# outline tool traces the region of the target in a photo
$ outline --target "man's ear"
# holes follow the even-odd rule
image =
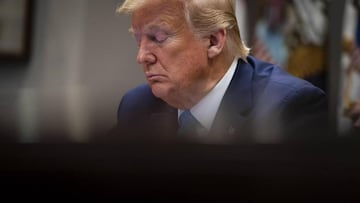
[[[210,42],[210,44],[208,48],[208,56],[209,58],[213,58],[221,53],[225,45],[226,41],[227,33],[226,29],[219,29],[218,31],[214,33],[209,36]]]

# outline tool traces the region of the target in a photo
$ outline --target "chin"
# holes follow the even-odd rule
[[[155,85],[151,86],[152,92],[155,96],[156,97],[161,99],[167,103],[171,106],[176,107],[174,108],[179,108],[178,102],[177,99],[179,97],[176,97],[172,94],[175,91],[170,91],[170,89],[163,86],[153,86]],[[175,98],[175,101],[174,99]]]
[[[151,86],[152,92],[156,97],[161,98],[161,99],[166,98],[167,95],[169,94],[166,88],[159,84],[152,84]]]

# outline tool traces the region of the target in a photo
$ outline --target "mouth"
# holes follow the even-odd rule
[[[165,77],[164,75],[151,73],[145,73],[146,77],[149,82],[158,82],[162,81]]]

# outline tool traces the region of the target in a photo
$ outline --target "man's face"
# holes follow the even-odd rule
[[[162,4],[160,0],[147,1],[146,5],[137,10],[133,13],[132,26],[133,32],[139,47],[137,58],[138,63],[142,65],[147,80],[155,96],[159,97],[171,105],[177,108],[189,108],[208,92],[211,87],[208,80],[211,80],[208,61],[207,48],[209,45],[209,40],[196,38],[187,24],[184,16],[181,3],[176,1],[170,1]]]

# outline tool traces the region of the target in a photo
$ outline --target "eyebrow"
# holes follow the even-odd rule
[[[150,31],[164,30],[168,30],[168,32],[171,28],[170,24],[165,20],[158,20],[156,21],[151,23],[147,25],[145,25],[143,30]],[[127,30],[131,33],[134,34],[135,32],[134,26],[133,28],[132,26]]]
[[[145,30],[144,33],[147,34],[154,33],[159,31],[163,31],[167,33],[168,34],[169,34],[166,30],[157,24],[148,24],[150,25],[146,25],[144,29]],[[132,26],[127,30],[135,37],[139,34],[139,32],[138,34]]]

